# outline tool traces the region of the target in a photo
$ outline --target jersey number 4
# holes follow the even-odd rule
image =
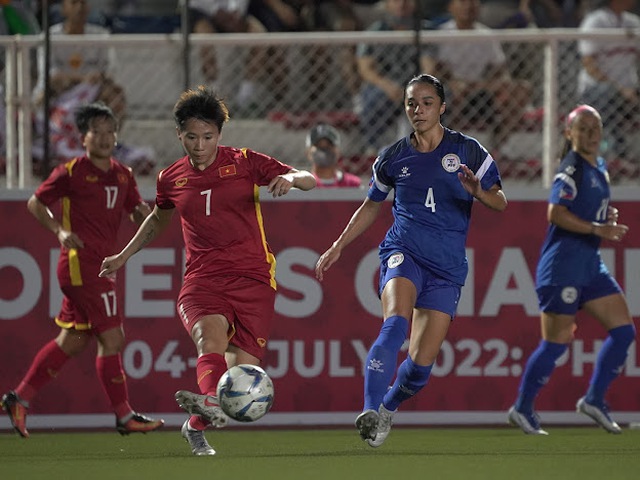
[[[425,202],[425,207],[431,209],[432,213],[435,213],[436,209],[436,204],[433,189],[434,188],[430,187],[427,192]]]

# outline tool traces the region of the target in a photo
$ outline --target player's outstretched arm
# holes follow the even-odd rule
[[[316,185],[315,177],[309,172],[304,170],[291,169],[290,171],[283,175],[279,175],[271,180],[266,190],[275,197],[273,198],[287,194],[291,188],[297,188],[301,190],[306,191],[313,189]]]
[[[133,237],[120,253],[105,258],[102,263],[99,275],[101,277],[106,277],[114,273],[125,264],[130,257],[158,236],[169,225],[175,209],[159,209],[156,205],[150,215],[146,218]]]
[[[342,249],[354,240],[370,226],[374,222],[378,215],[383,202],[375,202],[367,198],[359,208],[355,212],[347,225],[336,241],[332,245],[328,250],[323,253],[317,262],[315,270],[316,276],[322,282],[324,272],[328,270],[340,257]]]

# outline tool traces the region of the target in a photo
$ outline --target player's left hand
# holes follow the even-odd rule
[[[480,182],[480,180],[467,165],[461,163],[460,168],[462,170],[458,172],[458,177],[464,189],[473,196],[476,197],[480,196],[482,192],[482,188]]]
[[[99,277],[112,278],[117,270],[121,268],[126,262],[124,258],[123,259],[121,255],[117,254],[104,258],[100,268]]]
[[[274,198],[287,194],[294,184],[294,179],[292,174],[289,173],[287,174],[280,175],[271,180],[267,188],[267,191],[272,194]]]

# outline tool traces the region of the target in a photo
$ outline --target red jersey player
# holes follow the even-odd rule
[[[115,281],[113,277],[99,278],[101,260],[116,241],[123,214],[127,213],[132,221],[140,225],[151,210],[142,199],[130,168],[124,166],[111,157],[116,143],[117,122],[111,109],[101,103],[92,103],[79,108],[76,114],[76,124],[86,151],[85,155],[58,166],[40,186],[28,202],[28,209],[43,226],[55,234],[61,246],[57,272],[60,287],[64,295],[62,307],[54,322],[61,328],[59,335],[41,348],[18,387],[2,396],[2,405],[17,432],[24,438],[29,436],[26,426],[26,415],[30,402],[40,388],[53,379],[68,360],[84,351],[95,336],[98,343],[96,366],[98,377],[109,399],[116,417],[116,429],[122,434],[151,431],[163,426],[163,420],[153,420],[134,412],[129,403],[127,386],[120,353],[124,345],[123,317],[116,300]],[[55,218],[49,207],[60,201],[62,218]]]
[[[203,432],[208,425],[223,426],[228,420],[218,405],[215,395],[218,380],[227,369],[237,364],[260,364],[264,354],[274,313],[275,293],[275,258],[266,241],[259,201],[259,187],[264,186],[275,197],[287,194],[292,187],[310,191],[317,184],[311,173],[297,170],[261,153],[219,145],[222,126],[229,118],[227,106],[214,94],[203,86],[183,93],[173,109],[178,137],[187,155],[159,173],[157,181],[156,207],[121,253],[103,259],[101,275],[108,276],[123,266],[130,257],[152,240],[167,227],[175,210],[180,214],[187,257],[184,282],[177,301],[178,314],[198,350],[197,381],[201,395],[183,390],[176,392],[177,403],[192,416],[182,426],[182,435],[189,442],[193,455],[214,455],[215,451],[208,444]]]

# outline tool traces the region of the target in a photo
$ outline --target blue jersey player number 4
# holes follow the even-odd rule
[[[365,366],[363,412],[356,418],[356,426],[362,439],[373,447],[380,447],[389,434],[394,414],[402,402],[413,396],[426,385],[434,362],[456,311],[458,301],[468,270],[465,247],[472,207],[475,200],[496,211],[503,211],[507,204],[496,164],[487,150],[474,139],[461,133],[443,127],[440,119],[446,108],[444,89],[438,78],[423,74],[411,79],[406,86],[404,103],[406,115],[413,127],[413,133],[384,149],[374,163],[373,176],[367,197],[333,245],[321,256],[316,265],[316,276],[322,281],[326,272],[340,257],[342,250],[373,223],[390,191],[394,189],[393,222],[379,248],[381,265],[379,290],[384,319],[379,335],[368,353]],[[411,322],[411,330],[408,356],[396,370],[399,351],[407,336]]]

